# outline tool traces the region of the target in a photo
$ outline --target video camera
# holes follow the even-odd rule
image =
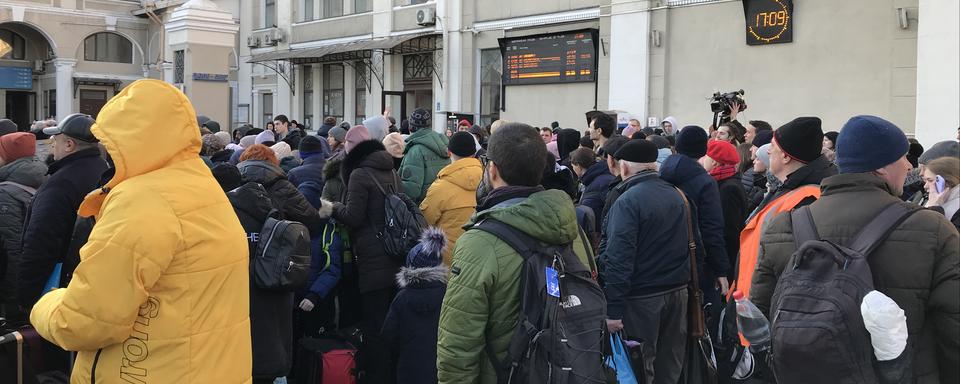
[[[712,100],[710,104],[711,110],[714,114],[718,114],[722,116],[729,116],[731,113],[731,108],[734,102],[738,103],[740,106],[740,111],[747,110],[747,105],[742,97],[746,93],[741,88],[740,90],[726,93],[715,92],[713,95]]]

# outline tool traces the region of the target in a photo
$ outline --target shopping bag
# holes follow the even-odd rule
[[[609,336],[610,340],[611,354],[605,358],[605,364],[616,372],[617,383],[622,384],[639,384],[633,370],[631,363],[631,356],[624,344],[619,333],[614,333]]]

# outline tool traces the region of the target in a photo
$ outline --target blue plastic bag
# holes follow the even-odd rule
[[[55,289],[59,288],[62,268],[62,263],[57,263],[55,266],[53,271],[45,284],[43,289],[42,294],[45,294]]]
[[[610,335],[611,355],[605,358],[605,364],[616,372],[617,378],[619,384],[637,384],[638,382],[632,368],[629,354],[621,338],[621,336],[618,332]]]

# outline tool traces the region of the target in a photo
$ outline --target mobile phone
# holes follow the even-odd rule
[[[943,193],[946,188],[945,184],[945,180],[942,176],[938,175],[936,175],[935,180],[935,186],[937,193]]]

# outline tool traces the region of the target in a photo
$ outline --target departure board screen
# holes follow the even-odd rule
[[[503,85],[515,85],[584,82],[595,82],[597,63],[596,29],[579,31],[500,39],[501,52],[503,61]]]

